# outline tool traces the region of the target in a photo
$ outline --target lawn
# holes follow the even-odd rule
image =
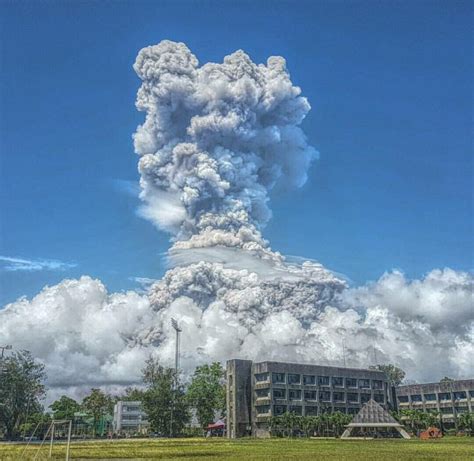
[[[322,439],[242,439],[230,441],[226,439],[153,439],[73,442],[71,446],[71,459],[78,460],[120,459],[195,460],[237,460],[241,461],[258,460],[308,460],[313,459],[345,461],[396,460],[406,461],[415,460],[474,460],[474,438],[460,437],[446,437],[440,440],[427,441],[413,440],[354,440]],[[38,446],[30,446],[22,458],[23,445],[0,443],[0,460],[33,460],[37,453],[37,459],[47,459],[48,447],[44,446],[38,454]],[[65,445],[59,443],[54,446],[53,459],[58,460],[65,459]]]

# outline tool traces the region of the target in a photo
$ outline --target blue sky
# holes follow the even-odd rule
[[[294,83],[302,87],[313,108],[303,125],[307,135],[320,153],[320,160],[313,165],[308,183],[300,190],[275,193],[272,197],[273,219],[263,233],[277,251],[319,260],[328,267],[348,276],[356,284],[377,278],[385,271],[398,267],[410,277],[419,277],[435,267],[473,270],[472,107],[472,2],[309,1],[273,2],[148,1],[50,2],[5,2],[1,3],[0,178],[0,306],[23,295],[32,296],[47,284],[86,274],[102,279],[112,291],[138,287],[134,277],[158,278],[164,271],[163,257],[170,238],[136,215],[137,199],[128,191],[130,183],[138,179],[131,135],[144,116],[133,108],[139,81],[131,66],[139,49],[164,39],[184,41],[202,62],[219,61],[227,54],[242,47],[257,63],[272,55],[284,55]]]

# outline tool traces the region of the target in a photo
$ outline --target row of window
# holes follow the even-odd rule
[[[303,415],[303,407],[299,405],[273,405],[273,416],[280,416],[288,412],[301,416]],[[304,406],[304,416],[316,416],[323,413],[329,413],[333,412],[331,408],[323,408],[316,406]],[[265,415],[269,414],[271,409],[270,405],[256,406],[257,414],[260,415]],[[357,407],[349,407],[347,408],[339,408],[336,410],[343,413],[352,414],[356,414],[361,410]]]
[[[423,394],[423,396],[420,394],[414,394],[410,396],[398,396],[398,400],[402,403],[412,402],[422,402],[424,397],[424,401],[435,401],[454,400],[467,399],[467,391],[458,391],[452,393],[448,392],[444,392],[436,394],[435,393]],[[470,390],[469,393],[470,397],[474,397],[474,390]]]
[[[337,402],[343,402],[347,400],[349,402],[359,402],[359,394],[361,403],[367,402],[371,397],[371,393],[363,393],[361,394],[348,392],[347,394],[343,392],[332,392],[332,400],[331,397],[331,392],[327,391],[319,391],[319,393],[315,390],[288,389],[288,390],[280,388],[274,388],[272,391],[273,400],[283,399],[296,400],[302,400],[302,396],[307,401]],[[269,398],[270,394],[270,389],[257,389],[255,392],[257,398]],[[373,397],[376,402],[385,403],[384,394],[375,393]]]
[[[311,375],[305,375],[289,373],[278,373],[272,372],[272,383],[281,384],[300,385],[298,384],[310,385],[329,386],[332,384],[333,387],[344,387],[344,380],[346,387],[355,388],[371,388],[371,379],[365,379],[348,378],[338,377],[321,376]],[[269,377],[269,373],[260,373],[255,375],[256,382],[261,382],[268,381]],[[383,380],[372,380],[372,389],[383,389]]]

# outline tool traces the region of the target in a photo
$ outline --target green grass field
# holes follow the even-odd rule
[[[460,437],[447,437],[440,440],[427,441],[413,440],[347,440],[343,441],[335,439],[243,439],[232,441],[225,439],[152,439],[81,442],[73,442],[71,446],[71,459],[78,460],[122,459],[195,460],[311,460],[363,461],[378,460],[386,461],[397,460],[443,460],[447,461],[456,460],[474,461],[474,438]],[[49,448],[44,445],[40,453],[37,446],[32,446],[21,456],[25,445],[7,444],[0,444],[0,460],[33,460],[35,455],[40,459],[47,459]],[[60,460],[65,458],[65,444],[54,444],[53,459]]]

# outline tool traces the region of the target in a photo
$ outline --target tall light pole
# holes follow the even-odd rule
[[[176,333],[175,355],[175,363],[176,381],[177,379],[179,364],[179,344],[180,334],[182,331],[179,327],[178,322],[173,318],[171,318],[171,324],[174,329]]]
[[[177,321],[173,318],[171,318],[171,324],[176,333],[175,356],[175,373],[173,385],[172,396],[171,408],[170,417],[170,436],[173,437],[173,418],[174,408],[175,392],[178,386],[178,380],[179,358],[179,344],[180,334],[182,330],[180,329]]]

